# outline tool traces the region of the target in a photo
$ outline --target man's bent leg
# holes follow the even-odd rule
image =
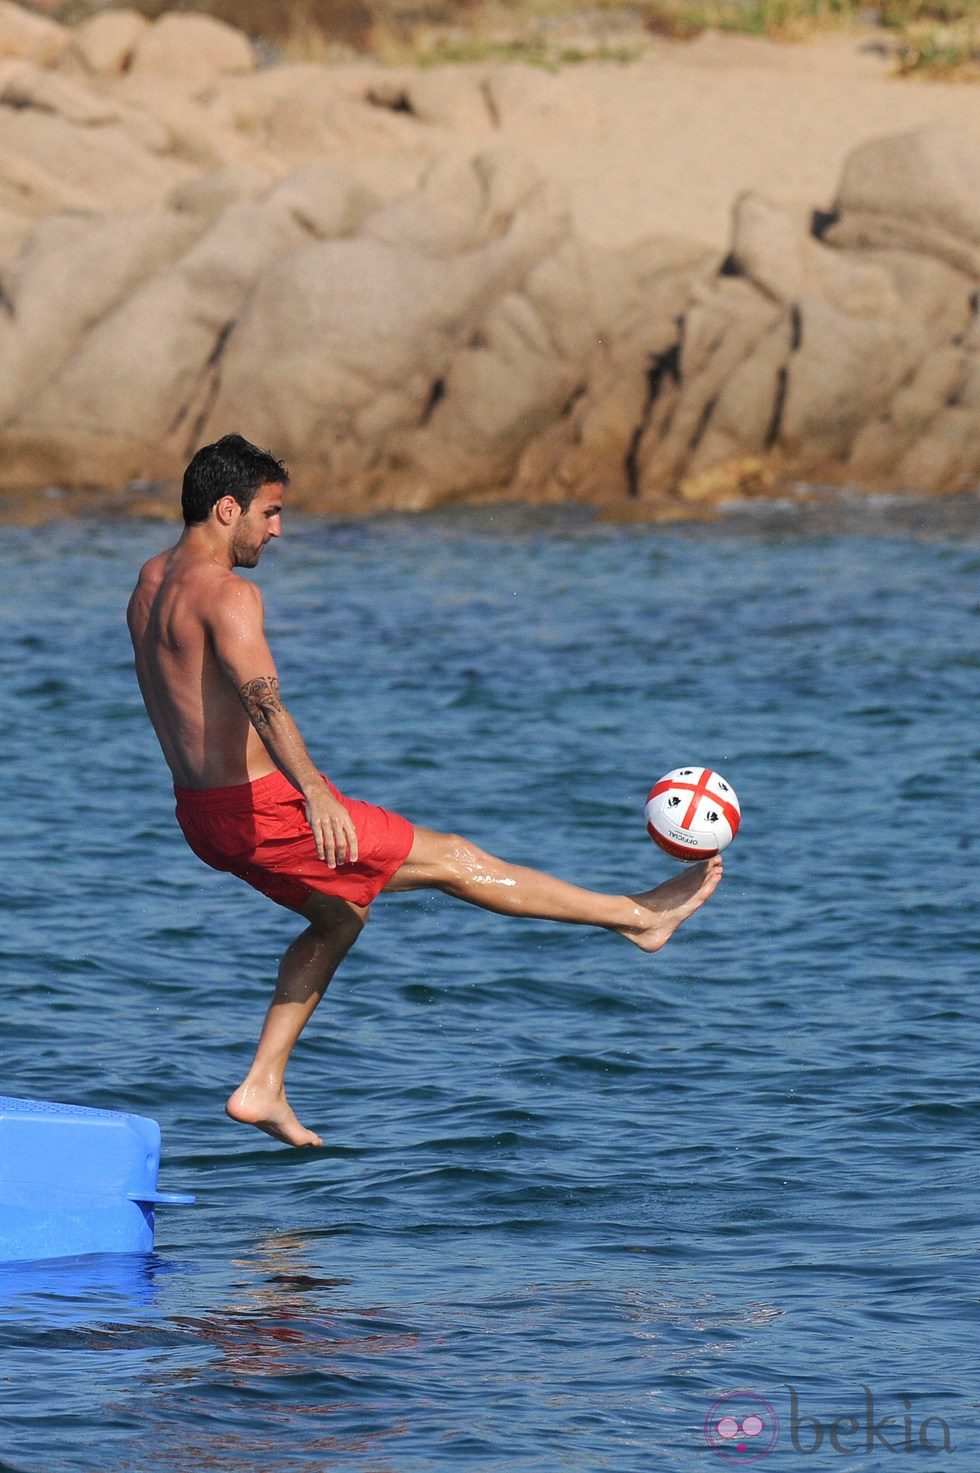
[[[290,1053],[335,972],[365,924],[369,909],[326,895],[314,895],[301,912],[312,923],[287,949],[280,964],[277,986],[264,1023],[253,1062],[243,1083],[231,1094],[225,1110],[234,1120],[251,1124],[293,1146],[322,1146],[321,1138],[301,1124],[285,1097],[284,1076]]]
[[[704,903],[722,877],[721,857],[697,863],[653,890],[634,895],[610,895],[586,890],[531,868],[509,864],[486,853],[458,835],[447,835],[416,826],[414,844],[405,862],[385,888],[390,892],[435,887],[460,899],[498,913],[597,926],[612,930],[649,952],[660,950],[680,923]]]

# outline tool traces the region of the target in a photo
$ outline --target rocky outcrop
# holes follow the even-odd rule
[[[833,212],[807,224],[757,197],[741,198],[735,209],[731,253],[714,279],[693,292],[670,350],[677,365],[651,396],[639,449],[638,495],[654,498],[738,457],[766,457],[779,477],[823,478],[894,490],[951,491],[975,483],[980,471],[980,166],[970,142],[943,128],[873,142],[848,159]]]
[[[0,59],[27,59],[44,66],[57,64],[70,42],[71,34],[67,28],[48,18],[6,0],[0,0]]]
[[[132,67],[137,45],[150,24],[146,18],[133,9],[99,11],[73,29],[70,43],[64,54],[63,63],[68,70],[77,70],[92,77],[119,77]]]
[[[814,214],[749,192],[735,200],[728,253],[665,233],[612,249],[586,229],[564,193],[507,140],[505,122],[515,107],[547,108],[554,93],[515,72],[453,68],[421,75],[293,64],[261,69],[240,34],[198,16],[171,14],[151,24],[133,11],[106,12],[70,31],[0,4],[0,484],[9,488],[172,482],[197,444],[236,428],[289,461],[300,497],[321,509],[419,508],[487,496],[616,503],[666,515],[805,478],[929,492],[974,485],[980,471],[980,158],[971,137],[938,127],[870,141],[847,158],[832,209]]]

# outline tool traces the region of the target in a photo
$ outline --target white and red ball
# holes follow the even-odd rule
[[[735,790],[716,772],[708,768],[690,766],[673,770],[658,781],[651,790],[644,811],[648,833],[657,845],[674,858],[693,861],[709,858],[728,847],[739,829],[740,809]]]

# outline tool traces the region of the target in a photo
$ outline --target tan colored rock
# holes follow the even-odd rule
[[[968,408],[950,405],[933,425],[930,432],[915,442],[901,463],[893,480],[898,488],[915,492],[930,491],[957,491],[974,489],[980,474],[980,456],[977,449],[980,432],[980,414]]]
[[[703,424],[700,437],[688,460],[688,479],[702,475],[718,463],[729,464],[744,458],[746,452],[763,453],[776,443],[780,432],[788,362],[792,353],[796,326],[792,312],[786,312],[777,318],[749,349],[745,356],[726,377]]]
[[[876,485],[906,484],[909,476],[920,476],[923,491],[961,485],[971,472],[966,402],[953,381],[974,358],[963,345],[976,317],[977,278],[952,265],[950,253],[932,243],[896,250],[897,228],[844,250],[838,243],[841,224],[828,234],[829,246],[811,237],[805,212],[781,209],[757,195],[742,195],[735,204],[731,250],[717,279],[693,286],[672,347],[658,359],[672,371],[659,373],[632,454],[633,484],[641,497],[713,495],[715,469],[735,465],[748,454],[762,454],[795,475],[843,476]],[[948,238],[955,228],[964,240],[972,229],[965,195],[955,196],[947,158],[941,178],[917,182],[920,195],[933,201]],[[850,197],[862,178],[882,188],[882,204],[898,214],[898,197],[886,198],[879,174],[889,149],[869,150],[879,172],[848,165]]]
[[[964,329],[972,311],[970,284],[929,256],[887,258],[895,284],[895,307],[877,314],[843,313],[825,299],[809,298],[800,304],[800,342],[788,366],[786,397],[780,436],[785,449],[791,454],[848,459],[862,427],[890,409],[925,358]]]
[[[7,208],[0,205],[0,268],[14,258],[30,230],[32,222],[19,210]]]
[[[667,358],[676,339],[677,320],[689,297],[692,278],[707,270],[713,255],[696,243],[667,238],[620,250],[587,247],[585,265],[594,328],[592,342],[579,378],[554,419],[523,449],[513,483],[515,491],[529,499],[565,500],[570,498],[602,503],[634,496],[639,465],[636,450],[644,426],[657,364]]]
[[[137,45],[150,24],[145,17],[132,9],[112,9],[99,12],[72,28],[70,44],[62,58],[62,66],[77,66],[86,73],[100,77],[118,76],[127,71],[132,63]]]
[[[759,195],[747,193],[739,197],[734,206],[731,260],[743,274],[775,300],[789,304],[809,294],[824,297],[846,314],[876,316],[897,310],[898,303],[892,278],[883,266],[824,246],[809,234],[809,220],[804,214],[776,206]]]
[[[967,353],[950,343],[930,354],[921,362],[911,377],[890,399],[885,413],[864,426],[856,436],[848,462],[857,479],[876,483],[893,476],[914,445],[931,431],[932,426],[958,392],[967,362]]]
[[[413,463],[413,471],[398,478],[431,505],[441,487],[454,492],[463,486],[471,491],[496,488],[509,482],[528,443],[554,422],[582,379],[595,336],[584,265],[578,247],[571,243],[543,258],[516,290],[502,297],[487,314],[476,341],[465,344],[454,355],[443,380],[444,389],[423,426],[401,448]]]
[[[784,316],[784,309],[744,282],[725,278],[708,287],[696,286],[683,320],[681,337],[676,346],[677,362],[676,377],[663,377],[637,448],[637,492],[641,498],[656,499],[680,479],[710,424],[719,396],[731,375],[760,346]],[[699,461],[699,470],[708,468]]]
[[[492,485],[512,470],[523,447],[557,409],[578,374],[591,337],[584,269],[569,241],[567,218],[542,182],[517,181],[507,168],[482,159],[469,167],[482,172],[486,191],[459,190],[470,203],[468,225],[454,212],[449,227],[419,241],[416,212],[370,214],[355,239],[325,241],[277,261],[256,287],[223,352],[214,405],[201,432],[209,436],[244,417],[261,440],[278,445],[311,475],[329,476],[360,487],[362,494],[407,506],[429,505],[465,486]],[[436,212],[441,191],[430,178],[420,195],[425,211]],[[447,230],[464,235],[473,248],[447,253]],[[488,217],[486,197],[497,200],[498,209]]]
[[[761,457],[743,457],[720,461],[707,470],[684,477],[678,485],[678,497],[686,503],[723,502],[738,497],[752,497],[771,494],[775,486],[775,478],[770,465]]]
[[[165,141],[157,148],[196,171],[252,169],[271,179],[283,171],[283,165],[273,156],[233,131],[217,125],[206,109],[195,100],[157,79],[137,79],[127,74],[114,89],[114,96],[127,104],[129,118],[138,113],[163,131]]]
[[[881,412],[911,367],[913,344],[900,319],[846,316],[821,299],[811,298],[801,304],[802,342],[789,363],[785,403],[779,437],[790,453],[818,460],[846,459],[860,425]]]
[[[93,140],[98,152],[102,136],[97,130],[116,126],[142,151],[157,155],[176,151],[171,130],[159,119],[141,107],[130,105],[124,98],[95,91],[80,78],[42,69],[28,63],[13,63],[0,78],[0,101],[20,113],[50,114],[81,129],[94,130],[88,136]],[[76,131],[75,138],[84,138],[85,134]]]
[[[267,196],[269,203],[288,212],[304,230],[317,239],[327,239],[352,234],[378,206],[378,199],[357,180],[331,165],[307,166],[290,174],[273,187]]]
[[[33,107],[9,110],[0,133],[0,200],[2,204],[5,183],[18,195],[25,210],[34,215],[76,207],[97,212],[155,207],[164,196],[195,170],[186,160],[164,157],[146,147],[145,133],[136,137],[128,119],[84,127],[51,111]]]
[[[198,217],[206,226],[214,223],[230,205],[255,197],[266,191],[267,181],[256,171],[243,167],[235,167],[193,176],[180,184],[167,196],[166,206],[179,213]]]
[[[187,246],[197,226],[173,214],[141,213],[115,217],[49,216],[36,227],[17,259],[2,272],[2,297],[10,306],[9,314],[0,312],[0,424],[32,412],[42,391],[84,345],[93,328],[145,281],[163,270]]]
[[[827,232],[827,239],[837,246],[862,249],[877,248],[933,255],[950,266],[976,276],[980,275],[980,125],[970,130],[933,126],[870,141],[854,151],[846,162],[834,206],[838,219]]]
[[[183,468],[172,451],[160,445],[116,434],[74,430],[64,427],[55,434],[17,423],[0,426],[0,459],[4,488],[9,491],[53,487],[89,488],[105,493],[106,488],[120,491],[132,482],[142,480],[175,481]]]
[[[272,116],[286,99],[311,93],[316,106],[321,106],[324,95],[332,101],[343,94],[324,68],[311,63],[285,63],[274,67],[264,68],[250,75],[218,78],[200,92],[198,99],[220,127],[237,130],[264,146],[271,143],[270,126]]]
[[[331,150],[343,150],[347,155],[353,148],[416,148],[425,147],[418,123],[405,115],[371,106],[368,102],[351,100],[341,94],[329,74],[321,70],[318,77],[307,76],[304,81],[282,97],[269,113],[267,132],[270,146],[285,153],[310,157]]]
[[[6,70],[0,81],[0,103],[18,111],[30,109],[54,114],[82,127],[89,127],[118,121],[128,110],[116,101],[98,94],[79,82],[58,73],[43,69],[32,63],[22,62]]]
[[[272,202],[233,204],[168,270],[156,273],[94,326],[71,358],[32,405],[31,425],[58,435],[63,428],[163,440],[184,432],[202,375],[221,346],[257,277],[280,255],[287,255],[309,238],[287,209]],[[193,224],[192,217],[182,216],[183,229]]]
[[[70,33],[67,28],[48,18],[6,0],[0,0],[0,58],[24,59],[41,66],[54,66],[70,42]]]
[[[439,151],[434,132],[406,115],[376,107],[363,100],[368,85],[360,78],[356,85],[329,69],[308,64],[292,64],[261,70],[247,78],[229,78],[202,92],[197,100],[223,129],[233,130],[290,168],[330,161],[381,198],[391,198],[411,191]]]
[[[415,249],[429,255],[451,255],[479,248],[511,227],[518,212],[535,196],[543,197],[546,188],[536,170],[504,152],[479,154],[468,158],[449,154],[436,161],[424,175],[418,189],[388,204],[368,220],[365,229],[372,238]],[[543,206],[558,211],[563,206],[554,198]]]
[[[137,38],[129,73],[134,80],[156,79],[187,93],[197,92],[223,76],[252,73],[256,66],[256,58],[247,37],[240,31],[208,16],[192,13],[169,12],[163,15]]]
[[[678,235],[665,208],[661,234],[639,241],[626,215],[656,219],[656,169],[610,188],[611,212],[586,215],[582,179],[568,193],[555,183],[569,126],[601,147],[615,98],[598,71],[572,80],[514,67],[382,75],[378,68],[279,67],[227,74],[246,61],[240,48],[180,74],[178,36],[160,23],[139,30],[144,69],[105,59],[98,77],[74,51],[58,69],[0,57],[0,302],[0,444],[5,480],[59,476],[74,484],[178,469],[199,440],[237,428],[286,454],[310,500],[321,505],[423,507],[467,497],[643,501],[649,514],[681,514],[731,495],[765,494],[784,473],[926,490],[956,489],[980,473],[980,327],[970,158],[930,136],[913,143],[915,167],[896,191],[885,145],[846,166],[836,223],[815,237],[808,207],[740,191],[727,256]],[[540,167],[541,139],[551,130],[555,166]],[[641,104],[634,74],[617,82]]]
[[[544,133],[567,116],[564,93],[565,81],[542,70],[522,65],[505,65],[488,70],[485,77],[485,94],[488,111],[495,126],[505,129],[515,126],[540,130]],[[576,79],[580,99],[583,90],[590,86],[579,75]],[[586,102],[586,115],[597,110]]]
[[[379,77],[364,91],[365,99],[374,105],[410,115],[422,123],[478,135],[492,130],[496,125],[493,96],[485,72],[469,65],[451,66]]]

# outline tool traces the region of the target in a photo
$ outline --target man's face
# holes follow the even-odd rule
[[[254,568],[258,563],[265,545],[270,539],[281,535],[281,515],[284,487],[276,483],[266,483],[258,490],[247,511],[242,513],[235,524],[232,532],[231,549],[234,566]]]

